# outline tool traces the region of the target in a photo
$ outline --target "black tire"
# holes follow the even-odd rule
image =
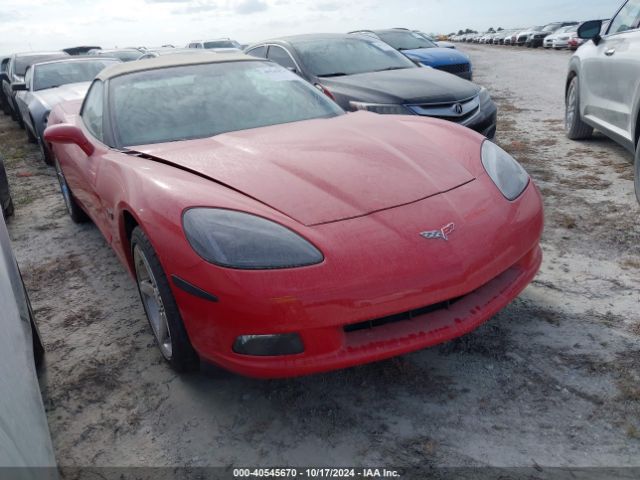
[[[25,130],[27,138],[30,143],[38,143],[38,139],[36,137],[32,132],[29,127],[25,125]],[[34,123],[32,119],[31,120],[32,125],[34,125]]]
[[[4,218],[6,219],[14,215],[15,211],[13,200],[10,196],[9,199],[7,206],[3,209],[2,213]]]
[[[174,370],[181,372],[198,371],[200,366],[200,360],[190,341],[171,290],[168,279],[164,271],[157,255],[147,236],[140,227],[134,227],[131,238],[131,254],[134,259],[136,248],[141,251],[153,276],[167,322],[171,345],[171,355],[167,356],[160,347],[161,353]],[[150,315],[140,287],[140,283],[136,272],[136,282],[141,300],[148,320],[153,331]],[[158,339],[154,332],[154,337],[158,344]]]
[[[38,136],[37,141],[40,151],[41,158],[45,164],[50,165],[50,166],[54,164],[51,151],[44,141],[40,138]]]
[[[634,163],[634,184],[636,197],[638,202],[640,203],[640,141],[636,148]]]
[[[84,211],[78,204],[71,190],[68,186],[65,178],[57,159],[55,159],[55,164],[56,172],[65,204],[66,204],[67,210],[72,220],[76,223],[85,223],[88,219],[88,217]]]
[[[37,325],[35,321],[35,317],[32,308],[28,294],[25,287],[24,291],[30,318],[31,329],[32,333],[32,340],[34,360],[35,364],[38,369],[43,365],[45,357],[45,350],[39,330]]]
[[[592,136],[594,128],[582,121],[580,110],[579,87],[579,81],[577,76],[574,76],[571,80],[567,92],[565,102],[565,128],[566,134],[569,139],[576,140],[586,139]]]
[[[14,107],[14,111],[13,109],[14,115],[14,119],[23,130],[25,127],[24,122],[22,118],[22,116],[16,102],[14,101],[13,105]]]

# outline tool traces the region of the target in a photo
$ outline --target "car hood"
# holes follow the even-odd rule
[[[391,103],[395,104],[406,103],[412,104],[456,102],[470,98],[478,94],[480,89],[477,85],[456,76],[430,68],[408,68],[406,69],[367,73],[338,77],[321,78],[321,83],[331,91],[344,95],[359,101],[374,103]]]
[[[91,83],[92,82],[82,82],[63,85],[58,87],[35,91],[34,93],[34,97],[38,98],[44,105],[50,109],[59,103],[65,101],[70,101],[83,99]]]
[[[426,48],[410,50],[404,50],[401,52],[412,60],[434,66],[452,64],[469,63],[469,58],[464,54],[455,50],[447,48],[433,47],[435,48]]]
[[[374,212],[410,203],[448,191],[474,180],[475,176],[456,159],[455,146],[439,146],[424,134],[427,129],[423,123],[442,121],[359,112],[328,119],[311,120],[223,134],[209,138],[135,147],[131,148],[198,173],[267,205],[308,226],[359,217]]]

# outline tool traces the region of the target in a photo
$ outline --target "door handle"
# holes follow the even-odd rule
[[[615,48],[611,48],[611,49],[605,51],[605,55],[608,56],[612,56],[616,52]]]

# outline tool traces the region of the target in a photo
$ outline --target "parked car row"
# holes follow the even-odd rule
[[[472,69],[468,56],[453,49],[439,47],[423,34],[406,29],[396,29],[353,32],[349,34],[302,36],[278,39],[248,47],[246,53],[268,59],[285,67],[306,79],[346,110],[368,110],[380,113],[412,114],[446,119],[471,128],[490,138],[495,137],[497,110],[487,91],[466,80],[472,78]],[[42,158],[48,164],[52,163],[49,145],[43,141],[43,134],[51,110],[58,102],[84,99],[91,80],[104,68],[115,63],[144,60],[169,55],[190,55],[204,52],[217,54],[241,51],[228,45],[240,45],[230,40],[205,42],[191,42],[188,48],[165,47],[140,49],[89,49],[86,56],[71,56],[65,51],[36,54],[16,54],[6,59],[6,73],[2,74],[2,100],[6,100],[4,111],[12,116],[26,132],[27,138],[40,146]]]
[[[451,37],[451,41],[484,44],[518,46],[525,46],[529,48],[534,48],[543,47],[547,49],[554,49],[559,50],[564,49],[575,50],[584,43],[583,39],[579,38],[577,31],[580,24],[576,21],[565,21],[563,22],[553,22],[546,25],[534,26],[527,28],[515,28],[485,33],[458,35]]]

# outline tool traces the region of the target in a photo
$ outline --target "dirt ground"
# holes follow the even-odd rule
[[[499,106],[498,142],[521,161],[541,188],[546,206],[545,260],[538,278],[506,309],[474,333],[456,341],[390,361],[312,377],[280,381],[258,381],[220,373],[210,367],[200,374],[178,376],[166,365],[154,344],[133,283],[93,224],[74,225],[66,213],[53,170],[39,162],[37,149],[8,117],[0,115],[0,148],[7,161],[16,204],[16,217],[8,223],[17,257],[23,270],[49,357],[41,383],[58,462],[64,466],[281,466],[285,465],[474,466],[640,466],[640,208],[633,195],[631,155],[601,135],[580,143],[566,140],[563,130],[563,90],[569,53],[484,46],[461,46],[473,59],[477,82],[488,87]]]

